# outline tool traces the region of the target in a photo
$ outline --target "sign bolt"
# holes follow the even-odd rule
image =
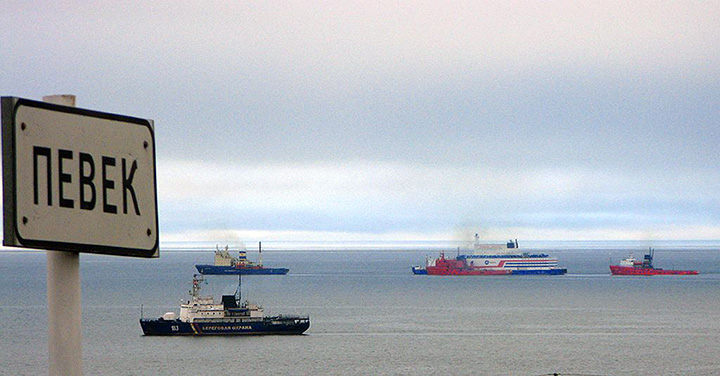
[[[27,224],[28,222],[28,218],[25,216],[23,216],[22,219],[23,224]]]
[[[21,130],[25,130],[27,127],[26,123],[22,122],[21,125]]]
[[[145,141],[143,142],[143,146],[146,150],[147,149],[149,144],[147,143],[149,142]]]
[[[152,232],[148,227],[146,234],[147,232],[147,236],[151,236]]]

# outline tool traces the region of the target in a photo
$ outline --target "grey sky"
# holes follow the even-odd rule
[[[10,1],[0,4],[0,20],[3,24],[0,87],[2,94],[38,99],[46,94],[74,93],[80,107],[150,118],[156,120],[161,228],[168,239],[223,236],[298,238],[408,238],[449,237],[460,227],[484,227],[490,237],[575,238],[720,238],[719,159],[716,149],[720,133],[720,2],[416,2],[385,4],[204,2],[195,6],[162,0],[148,4]]]

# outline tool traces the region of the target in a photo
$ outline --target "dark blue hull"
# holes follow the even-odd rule
[[[188,323],[177,320],[149,319],[140,319],[140,324],[144,334],[149,336],[154,335],[160,336],[169,335],[193,335],[197,336],[202,335],[299,335],[306,331],[309,327],[309,318],[305,317],[267,317],[261,320],[245,321],[231,321],[201,322]]]
[[[511,274],[514,275],[563,275],[567,273],[567,269],[563,268],[556,268],[558,269],[536,270],[513,270]]]
[[[423,267],[413,266],[412,269],[413,273],[417,275],[426,275],[428,274],[426,269]]]
[[[203,265],[199,264],[195,266],[199,273],[206,275],[286,275],[290,270],[286,268],[241,268],[230,266]]]

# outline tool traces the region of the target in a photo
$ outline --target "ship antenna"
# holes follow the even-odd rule
[[[654,254],[654,250],[651,246],[650,249],[650,259],[647,261],[649,261],[649,265],[652,269],[653,266],[652,263]]]
[[[259,242],[259,266],[261,266],[263,265],[262,258],[262,249],[261,242]]]
[[[235,296],[236,302],[238,306],[240,306],[242,298],[241,297],[241,280],[242,274],[238,274],[238,285],[236,289]]]
[[[193,285],[191,291],[189,292],[190,294],[193,298],[197,296],[198,296],[198,292],[200,291],[200,283],[205,281],[202,274],[194,274],[193,277]]]

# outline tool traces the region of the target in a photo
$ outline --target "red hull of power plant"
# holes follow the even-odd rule
[[[511,274],[511,270],[490,270],[476,269],[468,267],[466,263],[463,261],[455,259],[446,259],[442,253],[440,258],[436,260],[435,265],[426,267],[428,275],[506,275]]]

